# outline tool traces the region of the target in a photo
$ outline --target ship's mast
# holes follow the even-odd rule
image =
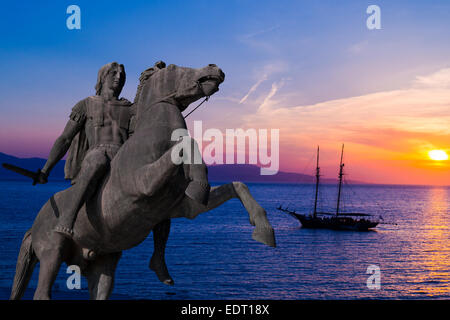
[[[340,214],[339,213],[340,201],[342,184],[343,170],[344,165],[343,162],[343,157],[344,145],[343,143],[342,147],[340,164],[339,179],[339,185],[337,202],[336,215]]]
[[[320,176],[319,159],[319,147],[318,145],[317,151],[317,155],[316,172],[316,182],[315,197],[314,210],[313,214],[314,218],[316,217],[317,213],[317,204],[318,196],[319,180]]]

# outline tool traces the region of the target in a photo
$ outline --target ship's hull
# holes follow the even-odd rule
[[[349,217],[338,217],[334,216],[330,217],[323,216],[315,217],[308,215],[300,214],[296,213],[294,216],[299,220],[304,228],[317,228],[322,229],[345,230],[362,231],[366,231],[377,226],[379,222],[377,221],[371,221],[367,219],[356,219]]]

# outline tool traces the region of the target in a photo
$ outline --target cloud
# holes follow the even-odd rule
[[[324,132],[354,130],[354,128],[369,129],[394,129],[407,132],[450,134],[450,87],[446,88],[442,86],[450,79],[450,69],[444,69],[425,77],[418,77],[416,82],[427,85],[421,87],[413,86],[406,89],[380,92],[359,96],[327,101],[310,105],[303,105],[288,107],[274,103],[268,104],[268,100],[274,97],[278,89],[282,86],[282,82],[272,84],[272,89],[256,113],[248,116],[246,120],[248,124],[277,124],[281,127],[293,130],[300,127],[314,132],[318,127]],[[294,101],[290,102],[295,105]]]
[[[337,148],[342,141],[350,145],[362,163],[374,173],[373,168],[387,161],[409,161],[427,158],[426,153],[431,148],[450,150],[450,85],[450,69],[443,69],[429,75],[417,77],[409,88],[374,93],[365,95],[333,100],[307,105],[295,105],[295,101],[287,101],[280,92],[283,82],[273,83],[271,90],[255,113],[246,115],[244,127],[253,128],[280,128],[280,152],[292,156],[294,150],[308,150],[319,144],[327,148]],[[393,180],[397,174],[408,178],[407,170],[411,163],[405,162],[405,167],[396,167],[397,172],[391,172]],[[285,159],[284,164],[289,166],[289,159]],[[420,178],[417,172],[416,180]],[[373,176],[371,182],[377,179]]]
[[[263,29],[255,32],[249,33],[242,35],[238,38],[242,39],[240,40],[253,38],[261,35],[269,33],[280,28],[280,27],[278,24],[277,26],[273,26],[269,28]]]
[[[239,104],[245,103],[251,94],[255,92],[261,84],[263,82],[269,79],[273,75],[277,73],[281,73],[287,71],[287,64],[282,61],[273,61],[266,64],[255,72],[257,80],[252,86],[249,90],[244,96],[244,97],[240,99]]]
[[[276,82],[272,83],[271,89],[267,96],[265,98],[260,106],[259,105],[258,111],[260,111],[266,108],[270,108],[272,102],[271,99],[284,84],[284,80],[283,78],[280,82]]]
[[[416,86],[421,86],[439,88],[450,88],[450,68],[444,68],[446,69],[439,70],[439,71],[427,76],[417,76],[415,82]]]
[[[239,35],[236,37],[238,41],[248,46],[254,48],[259,50],[257,51],[262,51],[273,54],[279,52],[278,46],[274,44],[274,34],[271,34],[281,26],[275,26],[253,32]]]
[[[364,41],[359,42],[352,45],[348,48],[348,52],[352,54],[358,54],[367,49],[369,43],[368,40],[364,40]]]
[[[241,104],[245,102],[251,93],[253,93],[263,81],[267,80],[267,74],[264,74],[262,78],[257,81],[250,89],[248,92],[239,102]]]

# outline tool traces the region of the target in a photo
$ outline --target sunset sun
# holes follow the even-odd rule
[[[430,158],[431,159],[437,161],[448,160],[448,156],[446,152],[442,150],[431,150],[433,151],[429,151],[428,154]]]

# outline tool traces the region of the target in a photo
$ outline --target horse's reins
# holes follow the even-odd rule
[[[208,100],[210,96],[206,96],[204,100],[192,110],[185,116],[184,115],[184,119],[185,119],[192,113],[201,106],[204,102],[208,101]]]

